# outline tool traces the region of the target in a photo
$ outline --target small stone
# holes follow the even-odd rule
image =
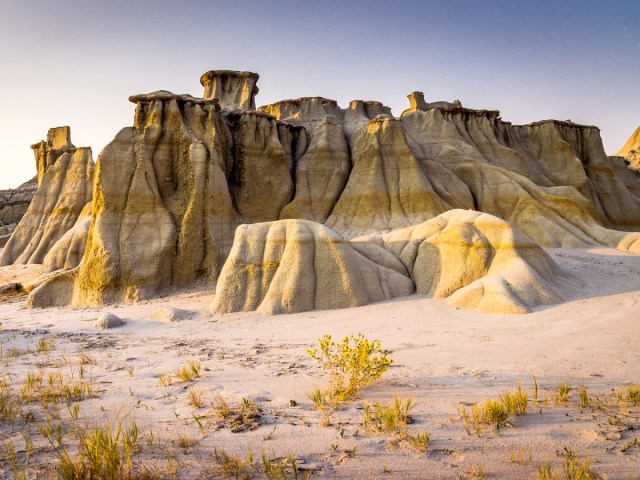
[[[97,320],[94,326],[99,329],[109,329],[116,328],[122,326],[125,322],[118,317],[110,313],[106,313],[101,315]]]

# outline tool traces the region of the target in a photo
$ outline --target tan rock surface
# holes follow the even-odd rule
[[[42,263],[48,252],[67,231],[72,228],[87,203],[91,201],[94,165],[90,147],[70,147],[48,166],[42,176],[39,187],[27,211],[0,255],[0,265],[9,265],[15,263]]]
[[[616,155],[624,158],[630,163],[630,167],[635,170],[640,170],[640,127],[638,127],[633,133],[624,145],[616,154]]]
[[[484,213],[464,210],[451,210],[427,222],[376,237],[366,237],[349,243],[327,228],[312,222],[292,220],[239,226],[233,248],[219,279],[213,310],[221,313],[256,310],[265,314],[292,313],[316,309],[344,308],[392,298],[412,293],[414,280],[418,294],[448,299],[449,303],[458,307],[473,308],[494,313],[528,313],[532,307],[560,302],[572,293],[571,286],[576,286],[541,248],[505,221]]]
[[[347,185],[326,222],[327,226],[346,236],[373,230],[381,230],[399,228],[423,222],[451,208],[437,195],[428,179],[418,164],[407,144],[401,120],[380,115],[367,123],[354,133],[351,139],[351,147],[353,166]]]
[[[237,209],[245,223],[251,223],[277,220],[282,209],[291,199],[293,191],[293,182],[290,172],[290,167],[293,163],[291,156],[292,134],[285,128],[280,128],[275,118],[261,112],[241,111],[229,115],[233,137],[233,156],[234,160],[232,174],[229,182],[232,195]]]
[[[65,126],[61,127],[56,127],[49,129],[46,141],[41,141],[31,146],[34,151],[36,165],[38,186],[40,186],[45,173],[57,160],[61,156],[65,153],[75,148],[71,142],[70,131],[70,127]]]
[[[221,108],[227,110],[255,110],[255,96],[258,92],[257,82],[259,78],[258,74],[251,72],[241,72],[226,70],[211,70],[202,75],[200,82],[204,88],[203,99],[217,99]]]
[[[412,280],[392,269],[378,265],[352,248],[345,240],[334,232],[318,223],[300,220],[283,220],[275,222],[240,226],[237,230],[233,248],[223,268],[218,283],[213,308],[215,312],[256,311],[266,314],[292,313],[318,309],[346,308],[389,299],[413,293],[414,288]]]
[[[605,156],[598,128],[548,120],[518,127],[502,120],[497,111],[464,109],[460,102],[428,102],[420,91],[409,95],[410,108],[398,119],[381,102],[356,100],[343,110],[336,101],[321,97],[304,97],[255,108],[258,75],[250,72],[211,71],[202,76],[205,99],[163,91],[131,97],[137,105],[134,127],[122,130],[99,157],[91,221],[84,220],[55,247],[49,243],[37,261],[45,261],[51,269],[77,269],[55,275],[32,294],[31,304],[42,306],[67,299],[76,306],[134,301],[162,294],[173,288],[214,285],[232,248],[236,226],[274,220],[273,232],[286,231],[357,240],[340,248],[339,265],[363,258],[386,271],[408,278],[414,267],[385,250],[376,238],[407,228],[422,232],[424,248],[433,253],[430,237],[451,238],[451,272],[442,275],[443,286],[420,290],[463,305],[493,311],[525,311],[536,305],[562,300],[564,291],[555,291],[554,278],[562,275],[543,261],[531,260],[522,254],[494,255],[491,244],[508,245],[507,236],[513,236],[514,250],[539,251],[535,245],[551,248],[613,247],[640,253],[640,204],[640,178],[619,158]],[[266,298],[267,285],[240,306],[230,301],[225,310],[261,308],[271,312],[313,308],[316,300],[301,296],[299,301]],[[495,216],[493,229],[501,234],[495,237],[474,227],[474,220],[455,213],[450,227],[446,217],[437,217],[453,209],[475,210]],[[69,142],[61,128],[37,149],[45,157]],[[306,263],[311,279],[326,277],[304,258],[297,247],[287,250],[287,261]],[[235,237],[238,242],[263,244],[270,231],[257,229]],[[346,286],[337,304],[363,304],[365,295],[347,293]],[[287,218],[323,223],[327,230],[305,223],[285,228]],[[439,274],[427,254],[423,267],[427,279]],[[78,265],[87,226],[86,249]],[[480,261],[466,262],[478,253]],[[527,280],[519,286],[517,276]]]
[[[37,177],[26,182],[15,189],[0,190],[0,221],[6,225],[13,224],[17,224],[25,214],[37,190],[38,186]]]
[[[74,226],[65,233],[53,246],[48,252],[43,261],[43,265],[48,267],[52,270],[68,269],[72,269],[78,266],[84,254],[91,222],[91,214],[93,205],[90,201],[83,209],[78,217]]]
[[[163,93],[130,98],[137,104],[134,127],[122,130],[100,155],[96,169],[96,191],[94,197],[94,218],[89,235],[86,252],[78,271],[73,303],[77,305],[132,301],[156,295],[169,287],[190,285],[200,280],[214,281],[231,245],[232,236],[238,220],[229,195],[226,173],[231,170],[230,133],[220,116],[216,100],[199,100]]]
[[[395,231],[383,236],[383,245],[400,259],[415,282],[417,293],[438,298],[448,298],[448,302],[456,307],[473,308],[494,313],[528,313],[531,307],[559,303],[571,293],[570,286],[575,285],[540,247],[508,223],[489,214],[467,210],[451,210],[422,224]]]

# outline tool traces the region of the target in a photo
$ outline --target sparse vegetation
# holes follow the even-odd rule
[[[460,419],[468,435],[474,434],[480,438],[483,434],[483,425],[493,425],[498,432],[504,427],[513,425],[511,417],[525,415],[528,404],[528,395],[519,384],[514,392],[506,391],[501,394],[497,400],[489,399],[480,405],[475,405],[470,409],[461,404],[457,408]]]
[[[570,393],[572,389],[571,385],[567,382],[563,382],[558,385],[554,393],[554,403],[558,404],[562,404],[567,402]]]
[[[188,403],[193,406],[197,408],[203,408],[204,404],[203,400],[205,389],[204,387],[190,387],[188,390]]]
[[[579,408],[583,409],[588,408],[592,405],[591,404],[588,393],[585,387],[581,385],[579,392],[579,399],[578,404]]]
[[[500,400],[506,408],[509,414],[516,416],[524,415],[526,412],[528,404],[528,394],[522,390],[521,386],[518,384],[516,389],[514,392],[506,391],[499,396]]]
[[[409,414],[413,407],[413,399],[410,397],[404,400],[396,396],[390,406],[377,402],[373,405],[367,402],[363,404],[363,426],[369,431],[376,434],[385,433],[395,434],[401,436],[406,436],[406,426],[412,421]]]
[[[308,350],[310,357],[318,361],[319,365],[330,374],[330,387],[324,392],[325,398],[332,400],[326,404],[332,403],[336,405],[347,400],[355,398],[359,390],[367,386],[380,377],[389,367],[393,360],[388,357],[388,352],[382,350],[379,341],[368,341],[362,334],[346,336],[340,343],[335,343],[330,335],[326,334],[319,339],[319,349]]]
[[[562,479],[571,480],[591,480],[597,478],[590,469],[591,466],[589,460],[580,461],[573,451],[565,447],[562,463],[562,470],[561,474],[557,474],[549,460],[538,466],[538,476],[539,480],[558,480]]]
[[[631,385],[627,387],[625,400],[630,403],[636,406],[640,406],[640,385]]]

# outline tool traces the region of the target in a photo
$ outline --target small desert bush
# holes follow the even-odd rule
[[[517,416],[524,415],[526,412],[528,404],[528,394],[522,390],[521,386],[519,384],[514,392],[506,391],[499,396],[500,400],[506,408],[509,414]]]
[[[571,384],[564,382],[558,385],[554,394],[554,403],[558,404],[562,404],[567,402],[569,394],[572,389]]]
[[[199,361],[192,360],[187,364],[173,371],[175,377],[185,382],[193,380],[195,378],[200,378],[201,374],[201,365]]]
[[[202,408],[204,404],[203,400],[205,389],[204,387],[190,387],[188,390],[188,403],[193,406],[197,408]]]
[[[414,406],[413,399],[410,397],[404,400],[396,396],[390,405],[385,405],[378,402],[374,404],[364,403],[363,408],[363,425],[366,430],[374,434],[378,434],[389,433],[394,437],[391,441],[392,444],[405,444],[419,451],[426,451],[430,441],[430,434],[426,432],[409,435],[407,431],[407,425],[413,423],[410,413]]]
[[[488,425],[493,425],[498,432],[501,428],[513,425],[510,417],[525,415],[528,404],[528,394],[518,385],[514,392],[506,391],[501,394],[498,399],[489,399],[480,405],[475,405],[469,409],[462,405],[458,406],[457,410],[466,432],[470,435],[474,433],[481,438],[483,431],[483,426]]]
[[[48,419],[46,425],[41,425],[40,430],[42,434],[52,446],[58,459],[57,474],[61,480],[98,479],[113,480],[138,478],[134,472],[133,458],[137,450],[138,434],[138,428],[135,421],[127,423],[121,420],[103,425],[91,426],[83,426],[76,422],[72,431],[75,437],[77,453],[72,455],[59,429]]]
[[[579,391],[579,398],[578,405],[580,409],[588,408],[591,406],[591,402],[587,391],[586,388],[582,386]]]
[[[37,351],[40,352],[48,352],[52,351],[55,347],[55,343],[53,339],[49,338],[41,338],[38,342],[37,347]]]
[[[559,474],[555,471],[550,461],[548,461],[538,466],[539,480],[558,480],[562,479],[571,480],[591,480],[597,478],[590,469],[591,465],[589,460],[580,461],[573,451],[565,448],[565,454],[562,463],[562,472]]]
[[[363,423],[366,430],[377,434],[386,432],[402,436],[406,436],[406,425],[411,422],[410,413],[414,406],[412,397],[410,397],[404,400],[396,396],[390,405],[381,404],[377,402],[373,405],[367,402],[363,406]]]
[[[316,360],[324,370],[330,374],[330,386],[326,392],[326,396],[334,399],[336,404],[354,398],[360,389],[364,388],[380,377],[389,367],[393,360],[388,358],[388,352],[382,350],[379,342],[367,340],[362,334],[347,336],[339,344],[333,341],[331,335],[327,334],[319,339],[319,349],[308,350],[310,357]]]
[[[636,406],[640,406],[640,385],[629,385],[627,389],[625,398],[627,402],[631,403]]]

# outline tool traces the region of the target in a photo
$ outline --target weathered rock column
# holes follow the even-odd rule
[[[41,184],[42,178],[47,169],[53,165],[59,157],[68,151],[75,148],[71,141],[70,134],[70,126],[64,126],[62,127],[55,127],[48,130],[46,143],[44,140],[30,146],[34,151],[37,173],[38,186]]]
[[[211,70],[202,75],[200,82],[204,88],[204,99],[217,98],[222,109],[225,110],[255,110],[255,96],[259,90],[256,84],[259,78],[258,73],[224,70]]]

